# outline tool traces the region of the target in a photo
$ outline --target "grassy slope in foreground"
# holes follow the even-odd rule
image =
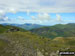
[[[28,56],[26,55],[31,56],[36,56],[37,50],[37,49],[40,50],[41,54],[42,52],[44,56],[48,56],[53,52],[55,52],[60,49],[66,48],[70,48],[71,51],[75,51],[75,45],[74,41],[75,43],[75,38],[74,37],[72,38],[73,37],[67,38],[63,38],[62,40],[62,37],[58,37],[52,40],[48,38],[43,38],[33,34],[29,32],[8,32],[10,33],[5,33],[0,35],[0,49],[2,45],[3,49],[1,50],[0,51],[0,55],[7,56],[17,56],[15,55],[20,56]],[[60,40],[61,38],[61,42]]]

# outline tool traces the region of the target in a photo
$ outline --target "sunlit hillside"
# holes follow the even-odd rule
[[[31,56],[38,56],[36,55],[41,56],[41,55],[45,56],[54,55],[58,56],[57,50],[58,51],[62,50],[67,51],[69,47],[70,52],[71,51],[75,51],[75,37],[71,37],[73,38],[69,37],[65,38],[61,37],[58,37],[54,39],[47,38],[45,37],[41,37],[36,35],[29,32],[8,32],[10,33],[6,33],[0,34],[0,55],[3,56],[17,56],[15,55],[20,56],[28,56],[26,55]],[[40,55],[39,53],[40,51]]]
[[[42,36],[50,38],[61,37],[75,37],[75,23],[71,23],[67,24],[58,24],[53,26],[43,27],[36,29],[29,30],[31,31],[31,32],[36,34]]]

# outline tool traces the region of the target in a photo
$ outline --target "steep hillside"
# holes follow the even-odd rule
[[[4,33],[5,32],[9,29],[14,28],[19,29],[21,31],[26,31],[26,30],[18,27],[12,26],[6,25],[8,26],[0,25],[0,33]]]
[[[55,25],[53,26],[43,27],[36,29],[29,30],[33,33],[35,33],[41,36],[52,38],[59,37],[75,37],[75,24],[73,23],[69,23],[71,24],[64,24],[66,25],[60,24]]]

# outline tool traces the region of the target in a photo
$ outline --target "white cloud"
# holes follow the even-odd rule
[[[8,17],[5,16],[5,14],[6,12],[2,10],[0,10],[0,22],[3,21],[8,21]]]
[[[47,13],[41,13],[39,14],[38,15],[38,20],[43,20],[41,21],[46,20],[50,20],[50,15]]]
[[[18,18],[23,21],[24,20],[26,22],[32,22],[33,24],[33,20],[35,22],[41,23],[49,21],[51,21],[50,15],[47,13],[63,13],[63,12],[67,13],[71,12],[75,13],[75,0],[0,0],[0,19],[3,20],[7,20],[8,19],[6,16],[6,19],[3,19],[5,15],[5,13],[9,12],[14,13],[21,11],[27,12],[27,15],[30,16],[30,12],[38,12],[39,14],[37,17],[33,16],[31,16],[32,20],[26,20],[21,17]],[[55,16],[57,17],[57,21],[61,21],[62,19],[60,15],[58,14]]]
[[[57,20],[57,21],[61,22],[62,20],[60,15],[58,14],[56,14]]]
[[[34,16],[31,16],[32,21],[33,20],[37,20],[38,19]]]
[[[8,17],[4,17],[4,19],[3,17],[4,21],[8,21],[9,20]]]
[[[0,10],[0,15],[3,15],[5,12],[2,10]]]
[[[20,16],[19,15],[17,19],[20,20],[25,20],[24,17]]]
[[[56,14],[56,18],[57,17],[55,21],[61,23],[73,22],[72,23],[74,22],[75,24],[75,20],[70,20],[62,19],[61,15],[60,14]]]
[[[38,17],[32,16],[31,15],[32,20],[35,20],[36,22],[36,20],[41,22],[44,21],[42,22],[50,20],[50,15],[47,13],[40,13],[36,16]]]
[[[3,17],[1,14],[0,18],[0,22],[3,21],[3,22],[8,21],[9,21],[8,17],[7,17],[3,15]]]
[[[75,0],[0,0],[0,9],[5,10],[3,11],[12,11],[10,12],[19,11],[27,11],[29,8],[30,12],[41,12],[52,13],[56,13],[69,12],[75,12]],[[10,10],[9,9],[10,7]],[[13,8],[15,9],[12,9]],[[29,15],[29,12],[28,13]]]
[[[40,13],[36,16],[38,17],[32,16],[31,15],[32,21],[35,21],[33,22],[37,23],[41,24],[46,23],[51,20],[50,15],[47,13]]]
[[[16,13],[18,11],[14,8],[9,8],[7,11],[11,13]]]
[[[30,10],[27,10],[27,14],[29,17],[30,13]]]

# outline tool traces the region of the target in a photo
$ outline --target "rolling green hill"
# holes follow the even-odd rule
[[[75,37],[75,24],[73,23],[69,23],[71,24],[64,24],[66,25],[60,24],[58,24],[53,26],[43,27],[36,29],[29,30],[32,31],[30,32],[37,34],[41,36],[50,38],[61,37]]]

